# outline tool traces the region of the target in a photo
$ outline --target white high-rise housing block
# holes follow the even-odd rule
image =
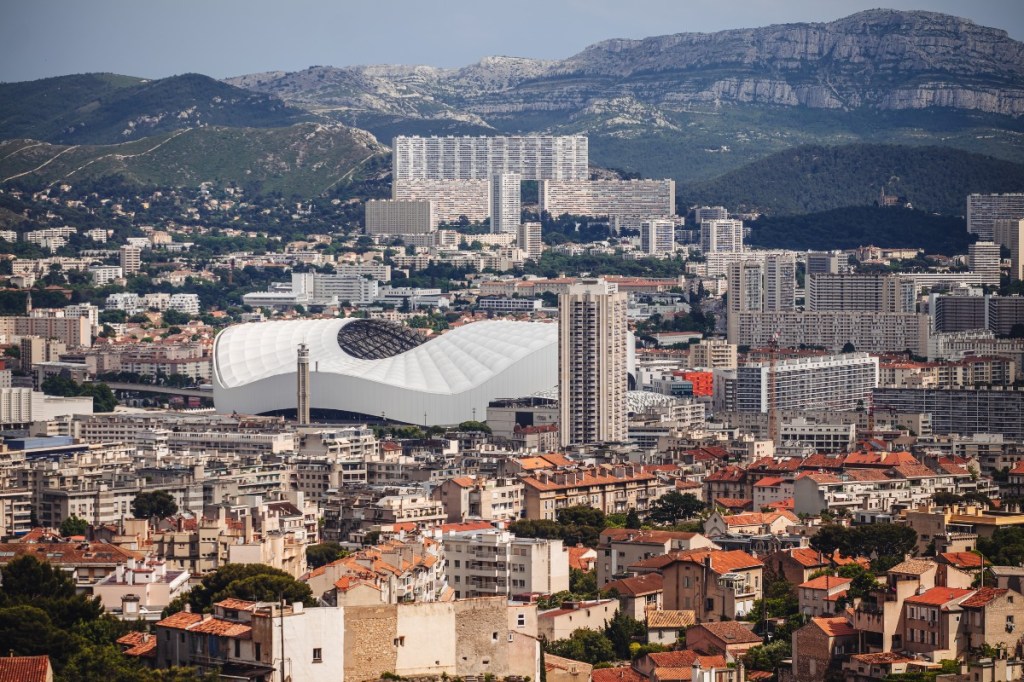
[[[521,220],[521,185],[522,177],[517,173],[503,173],[493,176],[491,183],[491,206],[490,231],[495,234],[504,233],[517,233]]]
[[[440,137],[400,136],[393,139],[393,181],[398,182],[412,180],[491,180],[492,176],[507,173],[517,173],[525,180],[583,180],[589,176],[588,138],[582,135],[566,136],[454,136]]]
[[[640,230],[641,244],[641,250],[645,253],[651,255],[661,255],[675,252],[675,225],[672,220],[662,219],[650,219],[642,222]]]
[[[971,271],[982,276],[984,284],[998,286],[1000,279],[1000,244],[990,241],[979,241],[968,246],[968,265]]]
[[[1024,280],[1024,219],[999,219],[994,222],[994,240],[998,244],[1009,249],[1011,262],[1010,280]]]
[[[967,197],[967,229],[969,233],[978,235],[979,240],[986,241],[994,241],[994,224],[996,220],[1005,219],[1024,219],[1024,193],[1009,193],[1005,194],[972,194]]]
[[[705,254],[724,252],[734,253],[743,251],[743,222],[739,220],[725,219],[712,219],[703,221],[700,228],[701,244],[701,250]]]
[[[543,251],[542,228],[541,223],[533,222],[526,222],[519,225],[517,232],[517,244],[519,248],[525,252],[527,258],[532,259],[539,259]]]

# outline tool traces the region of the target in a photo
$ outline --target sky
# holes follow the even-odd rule
[[[751,0],[327,0],[7,0],[0,9],[0,81],[11,82],[84,72],[112,72],[154,79],[192,71],[218,78],[271,70],[297,71],[313,65],[424,64],[445,67],[466,66],[492,54],[554,60],[571,56],[591,43],[610,38],[636,38],[682,32],[705,32],[791,22],[830,21],[871,7],[938,11],[966,17],[979,24],[1004,29],[1016,40],[1024,40],[1024,1],[1020,0]]]

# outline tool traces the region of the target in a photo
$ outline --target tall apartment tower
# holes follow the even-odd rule
[[[527,258],[532,259],[539,259],[543,251],[542,228],[541,223],[531,222],[526,222],[519,225],[517,233],[517,243],[519,248],[525,252]]]
[[[521,186],[522,176],[517,173],[502,173],[491,177],[491,208],[490,227],[491,233],[517,233],[521,220]]]
[[[120,265],[125,276],[139,272],[141,265],[141,249],[135,246],[125,245],[120,248]]]
[[[641,250],[647,255],[658,255],[675,252],[675,226],[673,220],[655,219],[642,221],[640,230],[641,242]]]
[[[1011,266],[1010,275],[1010,280],[1024,280],[1024,219],[999,219],[994,222],[994,241],[1010,251]]]
[[[820,252],[808,251],[806,255],[806,275],[823,274],[839,274],[839,254],[836,252]]]
[[[297,355],[297,421],[299,426],[305,426],[310,424],[310,384],[309,351],[306,344],[299,344]]]
[[[913,313],[916,308],[916,293],[913,278],[896,275],[885,275],[862,273],[855,274],[816,274],[807,276],[807,287],[806,310],[820,312],[824,311],[835,312],[863,311],[885,313]]]
[[[793,310],[795,306],[796,280],[796,260],[794,252],[786,254],[766,254],[763,259],[738,261],[729,263],[727,273],[729,292],[729,312],[755,312]]]
[[[569,287],[567,292],[559,295],[559,391],[560,433],[562,446],[602,442],[620,442],[625,440],[627,432],[628,348],[627,295],[617,291],[603,280],[585,280]]]
[[[721,219],[712,219],[703,221],[700,228],[701,244],[701,249],[705,255],[712,253],[737,253],[743,251],[743,224],[741,220]]]
[[[968,245],[968,262],[970,270],[983,277],[983,283],[987,285],[999,286],[1000,277],[1000,245],[991,241],[981,241]]]
[[[972,194],[967,197],[967,229],[969,233],[978,235],[979,240],[986,241],[994,241],[994,221],[1001,219],[1024,219],[1024,193],[1009,193],[1007,194]]]

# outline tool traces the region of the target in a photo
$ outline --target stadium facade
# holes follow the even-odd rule
[[[222,332],[215,341],[213,378],[215,406],[219,412],[253,414],[291,411],[296,408],[297,354],[300,343],[308,346],[310,407],[313,412],[328,411],[367,416],[414,424],[453,424],[475,418],[484,419],[488,402],[498,398],[525,396],[551,389],[558,381],[558,325],[551,323],[508,321],[482,321],[454,329],[438,337],[425,339],[413,329],[381,320],[350,318],[342,319],[281,321],[235,325]]]

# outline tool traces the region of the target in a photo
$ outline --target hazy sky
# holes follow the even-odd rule
[[[827,21],[876,6],[940,11],[970,18],[977,23],[1004,29],[1015,39],[1024,40],[1024,0],[887,0],[523,0],[139,0],[7,0],[0,9],[0,81],[12,82],[73,73],[106,71],[153,78],[195,71],[219,78],[266,70],[300,70],[312,65],[343,65],[381,63],[428,64],[447,67],[468,65],[489,54],[562,59],[599,40],[618,37],[632,38],[691,31],[703,32],[797,21]]]

